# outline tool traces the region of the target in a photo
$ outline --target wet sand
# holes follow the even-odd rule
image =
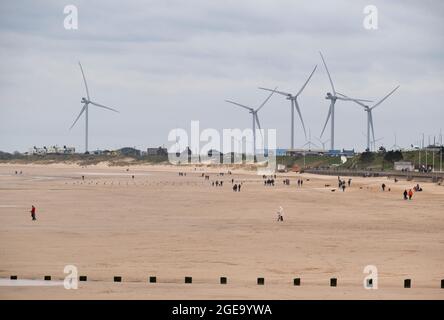
[[[440,282],[444,277],[444,187],[429,183],[420,183],[425,191],[414,194],[412,202],[402,200],[403,189],[414,187],[415,181],[400,181],[396,184],[386,178],[352,178],[352,186],[344,191],[330,191],[337,187],[337,177],[290,173],[278,175],[275,187],[264,187],[262,177],[246,171],[233,171],[232,175],[218,176],[216,172],[228,170],[189,167],[151,166],[112,167],[101,165],[84,168],[74,165],[4,165],[0,166],[0,279],[15,275],[20,279],[43,279],[43,275],[52,275],[54,280],[64,279],[64,265],[76,265],[80,275],[88,275],[88,282],[80,282],[79,290],[67,290],[62,286],[0,286],[0,299],[238,299],[444,299],[444,289],[440,289]],[[363,284],[365,265],[375,265],[378,269],[378,290],[364,290]],[[240,192],[232,192],[231,178],[244,183]],[[32,203],[37,207],[37,221],[31,222],[29,211]],[[284,223],[276,222],[278,206],[284,207]],[[412,289],[403,289],[403,280],[412,278]],[[211,181],[224,180],[224,187],[211,187]],[[331,288],[328,281],[333,277],[338,278],[338,287]],[[112,283],[113,275],[123,276],[123,283]],[[256,285],[256,277],[265,277],[265,286]],[[193,284],[183,284],[184,276],[193,276]],[[228,285],[218,284],[221,276],[228,277]],[[295,277],[301,278],[301,287],[292,286]],[[157,283],[147,283],[148,276],[157,276]],[[201,177],[202,172],[210,173],[210,182]],[[380,187],[384,182],[391,191],[382,192]],[[284,176],[291,180],[290,186],[283,185]],[[296,181],[303,178],[303,187],[297,187]],[[178,176],[178,171],[188,172],[186,176]],[[22,171],[23,175],[14,175],[15,170]]]

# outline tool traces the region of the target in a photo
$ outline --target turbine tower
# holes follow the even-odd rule
[[[97,103],[90,100],[89,90],[87,84],[83,69],[81,63],[79,62],[80,69],[81,71],[85,86],[87,98],[83,97],[82,97],[81,101],[84,105],[76,119],[70,128],[71,130],[84,112],[85,114],[85,153],[88,153],[88,118],[89,104],[91,104],[97,107],[98,107],[110,110],[118,113],[120,111],[118,111],[114,109]]]
[[[380,100],[375,104],[371,107],[365,104],[358,100],[350,98],[345,95],[338,92],[338,94],[346,98],[350,99],[356,103],[362,106],[367,114],[367,151],[370,151],[371,146],[370,135],[370,131],[371,131],[373,139],[373,144],[375,141],[375,137],[373,120],[372,111],[374,109],[378,106],[397,90],[399,87],[399,85],[396,87]]]
[[[331,127],[331,135],[330,140],[331,146],[331,150],[334,150],[334,129],[335,113],[334,115],[336,99],[337,100],[341,100],[348,101],[352,100],[368,102],[372,102],[373,101],[358,99],[353,99],[346,97],[341,97],[336,95],[336,91],[324,58],[321,52],[319,52],[320,55],[327,73],[331,86],[333,93],[327,92],[325,99],[330,100],[330,105],[327,117],[325,124],[321,133],[321,137],[322,137],[329,119],[330,119]]]
[[[277,88],[278,87],[276,87],[260,106],[256,109],[253,108],[249,106],[243,105],[233,101],[229,100],[224,100],[227,102],[238,106],[248,110],[249,112],[252,116],[252,121],[253,141],[253,154],[255,159],[256,157],[256,122],[257,124],[259,129],[261,129],[261,126],[259,121],[258,114],[259,110],[264,106],[275,92]]]
[[[316,65],[306,81],[300,89],[294,96],[290,93],[279,91],[275,91],[275,92],[284,96],[286,96],[286,99],[291,101],[291,149],[294,149],[294,110],[295,108],[298,113],[299,117],[304,131],[305,139],[307,138],[305,126],[300,109],[297,99],[298,97],[302,92],[310,80],[315,71],[317,67],[317,65]],[[270,91],[274,91],[271,89],[267,88],[259,87],[259,89]]]

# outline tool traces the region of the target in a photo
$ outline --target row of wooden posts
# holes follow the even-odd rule
[[[412,284],[411,279],[404,279],[404,288],[411,288]],[[330,278],[330,287],[336,287],[338,284],[337,278]],[[301,278],[293,278],[293,286],[301,286]],[[192,284],[192,277],[187,275],[184,279],[184,284]],[[265,278],[259,277],[257,280],[257,285],[265,285]],[[158,278],[154,276],[150,276],[148,280],[151,283],[156,283]],[[220,284],[227,284],[228,281],[227,277],[220,277]],[[116,282],[122,282],[122,276],[114,276],[113,281]],[[79,276],[79,281],[87,281],[87,276]],[[51,281],[51,276],[47,275],[43,277],[45,281]],[[19,278],[15,275],[11,275],[10,278],[12,280],[16,280]],[[372,279],[368,279],[368,285],[373,286]],[[441,281],[441,288],[444,289],[444,278]]]

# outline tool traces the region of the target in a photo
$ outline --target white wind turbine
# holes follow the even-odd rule
[[[301,147],[304,147],[308,145],[308,147],[309,149],[307,150],[311,151],[311,146],[314,145],[315,147],[319,147],[318,145],[311,140],[311,131],[309,128],[309,135],[308,140],[306,140],[307,142]]]
[[[325,140],[323,141],[319,138],[316,137],[317,140],[321,143],[323,151],[324,150],[326,150],[325,146],[328,141],[330,141],[330,139]]]
[[[353,100],[358,101],[371,102],[373,101],[358,99],[353,99],[343,96],[341,97],[336,95],[336,91],[332,80],[326,64],[323,56],[321,52],[319,52],[320,55],[327,73],[332,88],[333,94],[329,92],[327,92],[325,99],[330,100],[330,105],[326,121],[324,125],[323,129],[321,133],[321,137],[322,137],[329,119],[331,118],[331,135],[330,139],[331,145],[331,150],[334,150],[334,120],[335,120],[334,116],[335,106],[336,100],[340,100],[349,101]]]
[[[290,93],[279,91],[275,91],[275,92],[284,96],[286,96],[286,99],[291,101],[291,149],[294,149],[294,108],[297,111],[304,131],[305,138],[307,138],[305,126],[303,119],[297,99],[298,97],[302,92],[310,80],[315,71],[317,67],[317,65],[316,65],[306,81],[297,93],[294,95]],[[271,89],[267,88],[259,87],[259,89],[270,91],[274,91]]]
[[[275,92],[277,88],[278,87],[276,87],[260,106],[256,109],[253,108],[249,106],[243,105],[233,101],[228,100],[224,100],[227,102],[238,106],[248,110],[251,115],[252,113],[252,121],[253,141],[253,151],[254,159],[256,156],[256,122],[260,130],[261,128],[259,120],[259,119],[257,114],[260,109],[264,106]]]
[[[85,86],[87,97],[88,98],[82,97],[81,101],[84,105],[76,119],[70,128],[71,129],[73,128],[76,123],[79,119],[81,115],[85,112],[85,153],[88,153],[88,114],[89,104],[91,104],[95,106],[113,111],[118,113],[120,111],[118,111],[114,109],[97,103],[90,100],[90,97],[88,88],[86,80],[81,63],[79,62],[80,69],[81,71]]]
[[[375,137],[373,120],[372,111],[374,109],[378,106],[397,90],[399,87],[399,85],[396,87],[390,92],[375,104],[371,107],[365,104],[358,100],[350,98],[338,92],[338,94],[349,99],[362,106],[367,114],[367,151],[370,151],[371,146],[370,135],[370,131],[371,131],[373,139],[373,144],[375,141]]]

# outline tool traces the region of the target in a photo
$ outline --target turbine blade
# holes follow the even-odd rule
[[[258,87],[259,89],[269,91],[274,91],[276,93],[286,96],[291,96],[291,94],[286,92],[279,91],[267,88],[262,87]]]
[[[400,86],[399,84],[397,87],[396,87],[389,93],[377,103],[373,106],[371,107],[371,111],[372,110],[382,103],[385,100],[397,90]]]
[[[295,95],[296,97],[300,95],[310,80],[312,76],[317,68],[317,65],[316,65],[308,78],[297,94]]]
[[[79,119],[82,114],[85,110],[87,106],[87,104],[85,103],[79,114],[74,122],[70,128],[70,131]]]
[[[277,88],[276,86],[275,88],[271,93],[260,106],[256,111],[257,112],[264,106],[275,92]]]
[[[90,101],[90,103],[98,107],[104,108],[115,112],[119,113],[119,111],[110,107],[105,106],[94,102]]]
[[[255,115],[255,119],[259,129],[261,129],[261,127],[257,113],[256,111]]]
[[[88,100],[90,100],[89,92],[86,80],[82,66],[79,60],[79,64],[82,75],[84,82],[86,90]]]
[[[333,92],[334,95],[336,95],[336,92],[334,87],[333,82],[332,80],[328,69],[323,56],[321,52],[319,52],[325,68],[327,72],[329,79]]]
[[[303,127],[305,138],[307,137],[306,132],[306,130],[302,115],[298,104],[297,99],[294,99],[294,106],[295,108],[298,113],[299,117]]]
[[[254,110],[253,109],[253,108],[237,103],[233,101],[227,100],[224,101],[238,106],[246,109],[250,111]]]
[[[326,127],[329,119],[331,115],[332,109],[333,100],[330,105],[329,111],[327,116],[326,121],[324,125],[323,129],[321,133],[321,137],[322,137]]]
[[[337,92],[337,94],[347,99],[343,99],[346,100],[352,101],[360,105],[365,108],[367,108],[367,106],[361,102],[363,100],[355,99],[351,98],[341,93]],[[341,100],[343,100],[342,98]]]

